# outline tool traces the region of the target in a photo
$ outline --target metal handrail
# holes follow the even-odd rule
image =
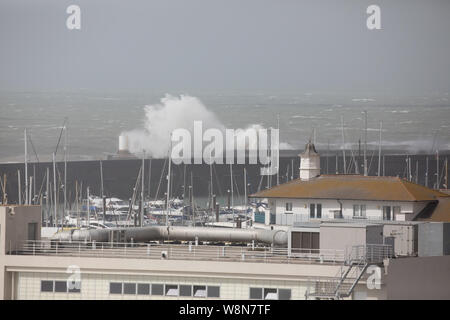
[[[337,250],[318,250],[307,252],[307,249],[300,253],[290,254],[287,248],[258,247],[254,246],[250,247],[206,245],[196,245],[192,243],[184,244],[131,243],[74,241],[68,242],[54,242],[47,240],[41,240],[39,241],[25,241],[18,244],[16,249],[12,251],[8,254],[23,255],[68,256],[86,257],[133,258],[163,259],[174,260],[205,260],[259,262],[270,263],[341,263],[344,259],[343,251]]]
[[[308,291],[308,296],[314,296],[330,298],[339,298],[342,296],[348,296],[352,291],[363,274],[369,264],[377,264],[382,262],[388,258],[392,258],[393,254],[393,249],[391,245],[377,244],[367,244],[365,245],[360,245],[352,246],[350,253],[346,257],[344,264],[348,266],[347,272],[342,273],[342,267],[341,269],[341,273],[332,278],[318,278],[314,280],[314,286],[312,292]]]

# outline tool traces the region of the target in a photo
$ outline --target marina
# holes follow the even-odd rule
[[[304,315],[309,304],[315,314],[330,310],[333,318],[350,311],[344,300],[450,300],[450,193],[448,167],[450,152],[450,18],[450,1],[391,0],[373,4],[362,1],[264,1],[206,0],[62,1],[1,0],[0,5],[0,271],[0,303],[16,300],[110,300],[111,307],[91,304],[103,319],[108,312],[145,315],[162,314],[164,318],[218,318],[254,316],[279,319],[282,311],[295,315]],[[336,300],[346,310],[335,312],[330,308],[317,308],[316,301]],[[87,308],[67,305],[60,314],[93,315]],[[142,301],[142,314],[129,300]],[[12,314],[33,308],[14,308]],[[378,301],[376,310],[386,311]],[[53,311],[56,301],[46,308]]]

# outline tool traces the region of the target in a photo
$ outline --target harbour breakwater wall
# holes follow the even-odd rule
[[[129,200],[132,196],[142,162],[142,159],[116,159],[112,160],[102,160],[104,195],[108,197],[116,197]],[[180,197],[189,195],[189,186],[193,186],[193,197],[208,197],[210,190],[210,166],[206,164],[176,165],[172,164],[171,171],[171,195]],[[82,188],[83,198],[86,198],[86,187],[89,186],[90,194],[101,195],[100,159],[95,161],[67,161],[67,200],[70,204],[75,198],[75,181]],[[270,185],[277,185],[277,175],[269,177],[260,175],[261,164],[237,164],[232,167],[234,184],[233,188],[235,197],[244,196],[244,167],[247,173],[247,193],[251,194]],[[164,199],[167,188],[167,159],[145,159],[145,195],[150,199]],[[433,187],[436,182],[436,170],[437,166],[436,155],[421,155],[409,155],[411,166],[412,181],[424,185],[426,181],[426,158],[428,158],[428,186]],[[20,171],[21,180],[22,198],[24,197],[25,188],[23,163],[0,164],[0,173],[2,180],[5,173],[7,178],[6,191],[8,198],[8,203],[18,203],[18,171]],[[226,198],[231,186],[230,169],[229,164],[213,164],[212,169],[213,193],[222,199]],[[50,174],[49,182],[53,183],[53,164],[48,162],[28,162],[28,175],[33,177],[34,194],[44,194],[46,189],[46,182],[45,175],[48,167]],[[381,175],[408,178],[407,161],[407,156],[385,154],[382,160]],[[280,156],[279,182],[284,183],[291,179],[292,175],[295,180],[299,175],[300,158],[294,155]],[[327,174],[344,173],[342,152],[330,152],[329,156],[321,154],[321,174]],[[63,201],[62,187],[64,174],[64,162],[57,162],[57,180],[61,181],[58,195],[59,203]],[[378,175],[378,156],[367,156],[369,171],[369,175]],[[445,179],[444,165],[445,159],[450,153],[443,153],[439,159],[441,187]],[[352,161],[351,156],[346,156],[346,164],[350,169],[349,173],[355,173],[354,166],[349,165]],[[361,166],[360,173],[362,173],[363,157],[357,157],[358,164]],[[183,191],[186,184],[186,192]],[[292,163],[294,168],[292,174]]]

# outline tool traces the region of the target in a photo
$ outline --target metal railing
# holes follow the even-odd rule
[[[336,299],[350,296],[353,290],[366,271],[368,265],[382,263],[385,259],[392,258],[393,254],[393,249],[391,245],[377,244],[368,244],[364,245],[357,245],[353,246],[346,257],[345,261],[336,275],[332,278],[318,278],[309,280],[309,286],[307,292],[307,297],[310,296],[319,298]],[[344,271],[345,265],[348,268]]]
[[[287,248],[267,247],[250,246],[246,247],[240,246],[232,246],[202,245],[193,243],[183,244],[134,243],[100,242],[52,242],[48,240],[42,240],[40,241],[26,241],[18,244],[16,248],[11,248],[9,254],[16,255],[81,257],[124,258],[149,259],[180,260],[233,261],[267,263],[286,263],[296,264],[313,263],[342,264],[344,260],[344,252],[341,250],[303,250],[290,255]]]
[[[358,261],[364,258],[366,262],[370,264],[375,264],[382,263],[385,259],[392,258],[393,254],[393,249],[391,245],[379,244],[368,244],[364,245],[357,245],[353,246],[347,259],[347,263],[351,263],[353,261]]]

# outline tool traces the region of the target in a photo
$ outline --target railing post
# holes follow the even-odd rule
[[[35,254],[35,242],[33,242],[33,257]]]
[[[150,256],[150,252],[151,252],[150,248],[150,244],[147,244],[147,255]]]
[[[374,251],[372,246],[371,249],[371,263],[373,260],[373,251]]]

